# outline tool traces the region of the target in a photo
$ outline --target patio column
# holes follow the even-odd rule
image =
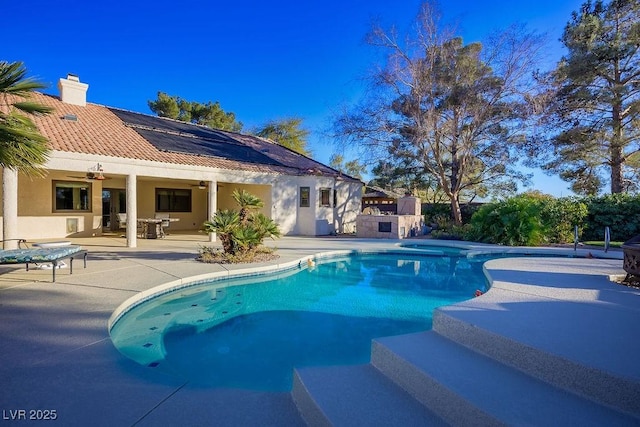
[[[18,173],[16,169],[3,168],[3,183],[2,187],[3,193],[2,199],[3,203],[3,239],[16,239],[22,237],[17,235],[18,231]],[[18,246],[17,240],[4,242],[4,249],[16,249]]]
[[[127,247],[132,248],[137,247],[137,175],[131,174],[126,176],[126,210],[127,214],[126,231],[126,239]]]
[[[208,196],[208,206],[209,218],[206,220],[210,220],[217,211],[217,181],[209,181],[208,189],[209,187]],[[209,233],[209,241],[214,243],[217,239],[216,233]]]

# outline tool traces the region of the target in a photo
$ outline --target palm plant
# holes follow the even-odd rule
[[[246,226],[242,227],[238,227],[232,235],[232,239],[236,250],[235,253],[243,254],[247,254],[256,248],[263,240],[260,235],[258,231],[254,228],[250,226]]]
[[[239,215],[241,224],[246,224],[249,218],[250,211],[254,211],[264,206],[264,203],[256,196],[244,190],[237,190],[237,189],[233,191],[232,196],[236,202],[240,207],[240,211]]]
[[[280,231],[276,223],[270,218],[261,213],[252,216],[251,223],[260,236],[261,241],[268,237],[274,238],[275,237],[280,237]]]
[[[223,247],[223,251],[228,254],[232,254],[235,252],[234,247],[235,242],[233,238],[235,231],[239,228],[240,224],[239,216],[238,212],[230,210],[222,210],[215,213],[211,220],[212,221],[206,221],[203,225],[203,230],[209,233],[217,233]]]
[[[29,116],[50,113],[54,109],[28,100],[32,91],[46,87],[46,85],[26,76],[27,71],[22,62],[12,62],[0,61],[0,165],[4,168],[15,169],[26,173],[39,175],[43,173],[40,166],[47,161],[49,151],[46,138],[40,134],[38,129]]]
[[[243,190],[233,192],[233,197],[241,208],[240,212],[233,210],[223,210],[216,212],[210,221],[206,221],[203,225],[203,230],[210,233],[214,232],[218,234],[225,254],[231,258],[239,254],[245,259],[250,258],[266,237],[280,237],[280,232],[275,222],[261,213],[250,213],[263,206],[263,202],[257,197]]]

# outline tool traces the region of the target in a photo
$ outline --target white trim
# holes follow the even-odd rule
[[[56,170],[75,171],[86,174],[88,168],[99,162],[103,167],[105,176],[114,175],[128,175],[134,167],[136,175],[157,178],[202,180],[209,181],[213,180],[233,183],[270,184],[274,177],[284,175],[276,172],[263,172],[225,169],[203,166],[169,163],[154,161],[124,158],[91,154],[76,153],[53,151],[44,167],[48,169]]]

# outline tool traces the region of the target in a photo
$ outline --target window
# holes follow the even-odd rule
[[[310,207],[310,187],[300,187],[300,207]]]
[[[172,189],[156,188],[156,212],[191,212],[191,190],[187,189]]]
[[[331,194],[331,189],[329,188],[320,188],[320,206],[328,207],[331,206],[330,198]]]
[[[91,184],[83,182],[77,182],[53,181],[55,199],[54,212],[69,211],[80,211],[87,212],[91,211]]]

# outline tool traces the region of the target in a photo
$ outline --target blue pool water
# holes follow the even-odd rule
[[[306,266],[280,274],[205,283],[162,295],[135,307],[119,318],[110,331],[115,346],[124,354],[139,363],[155,369],[181,376],[194,384],[210,387],[241,388],[259,390],[282,391],[292,389],[293,367],[367,363],[370,357],[371,340],[378,337],[428,330],[431,326],[433,309],[472,298],[477,288],[485,292],[488,285],[482,271],[483,259],[467,258],[454,251],[445,256],[427,256],[416,254],[361,254],[323,260],[310,268]]]

